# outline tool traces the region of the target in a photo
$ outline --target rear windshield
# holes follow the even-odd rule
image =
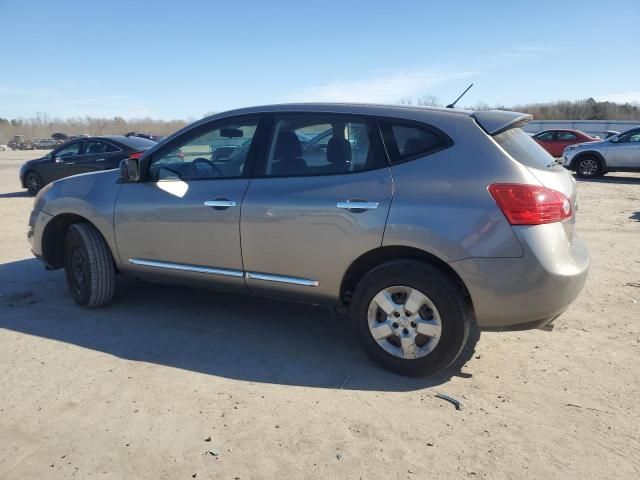
[[[529,167],[543,169],[552,168],[559,166],[553,157],[525,132],[519,128],[513,128],[494,136],[493,139],[512,157],[519,162]]]
[[[139,150],[146,150],[156,145],[158,143],[155,141],[140,137],[131,136],[120,140],[120,142],[134,149]]]

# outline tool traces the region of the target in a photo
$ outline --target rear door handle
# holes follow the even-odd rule
[[[222,210],[226,209],[230,207],[234,207],[237,205],[235,201],[233,201],[226,199],[217,199],[213,200],[205,201],[204,204],[205,206],[214,208],[218,210]]]
[[[96,162],[101,162],[106,161],[106,159],[102,158],[98,159],[97,158]]]
[[[349,200],[351,201],[339,202],[336,204],[337,208],[344,209],[357,213],[372,209],[377,209],[380,203],[376,202],[370,202],[362,200]]]

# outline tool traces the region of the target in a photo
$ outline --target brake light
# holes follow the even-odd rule
[[[545,187],[525,184],[490,184],[488,190],[511,225],[534,225],[551,223],[561,221],[570,217],[572,212],[570,200],[562,193]]]
[[[144,152],[142,151],[137,151],[139,152],[134,152],[129,155],[129,159],[138,159],[142,156]]]

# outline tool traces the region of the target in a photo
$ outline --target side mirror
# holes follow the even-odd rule
[[[56,162],[54,163],[61,164],[59,163],[64,163],[64,159],[61,157],[55,157],[54,161]]]
[[[139,162],[137,158],[128,158],[122,160],[119,167],[120,175],[120,180],[124,182],[135,182],[139,181],[140,177],[139,170]]]
[[[615,136],[613,136],[609,138],[610,142],[615,143],[619,142],[619,137]]]

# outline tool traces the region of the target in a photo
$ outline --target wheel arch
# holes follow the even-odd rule
[[[64,242],[65,236],[70,226],[77,223],[86,223],[92,225],[100,234],[104,239],[104,236],[98,227],[92,222],[83,216],[73,213],[63,213],[57,215],[47,223],[42,236],[42,256],[45,264],[54,269],[62,268],[64,264]],[[108,248],[110,249],[108,242],[105,242]]]
[[[352,262],[344,274],[340,291],[340,298],[343,305],[349,304],[354,290],[360,280],[370,271],[377,266],[390,260],[407,259],[419,260],[433,265],[451,278],[458,286],[469,301],[469,305],[473,308],[473,303],[468,290],[464,282],[457,272],[445,261],[430,253],[420,249],[413,247],[398,245],[392,245],[390,246],[382,246],[365,253]]]

